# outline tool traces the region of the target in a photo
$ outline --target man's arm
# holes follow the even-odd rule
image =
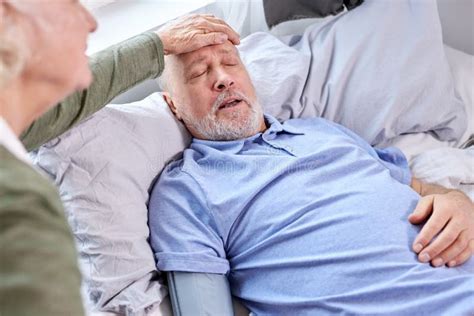
[[[412,188],[419,194],[423,197],[428,195],[439,194],[445,194],[451,192],[458,192],[462,194],[465,194],[458,190],[450,189],[449,189],[439,185],[427,183],[421,181],[415,178],[412,178],[411,185]]]
[[[73,94],[40,117],[29,126],[20,137],[27,150],[33,150],[48,141],[60,135],[84,119],[103,107],[119,94],[147,79],[159,76],[164,68],[164,56],[162,43],[158,35],[152,32],[147,32],[111,47],[92,56],[90,60],[90,65],[93,76],[93,84],[86,90]]]
[[[413,177],[411,187],[422,196],[414,211],[409,217],[409,221],[413,224],[420,224],[426,221],[421,231],[413,243],[413,250],[418,253],[418,257],[421,262],[429,262],[436,267],[446,264],[450,267],[460,265],[469,259],[474,251],[474,203],[461,191],[448,189],[438,185],[425,183]]]
[[[234,315],[229,284],[226,276],[222,274],[199,273],[179,272],[167,272],[170,296],[173,310],[173,315],[177,316],[208,315]]]

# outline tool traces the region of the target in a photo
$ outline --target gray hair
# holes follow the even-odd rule
[[[19,75],[23,70],[30,54],[30,50],[26,40],[25,35],[18,24],[17,20],[12,10],[3,10],[3,16],[0,16],[0,24],[1,28],[0,35],[0,89],[6,85],[13,79]]]

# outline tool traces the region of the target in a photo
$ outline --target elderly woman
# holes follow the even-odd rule
[[[118,94],[143,80],[159,76],[164,68],[164,54],[178,54],[195,50],[205,46],[225,42],[228,38],[237,45],[239,36],[222,21],[210,15],[194,15],[174,21],[157,32],[148,32],[112,47],[92,57],[90,71],[85,51],[88,34],[96,29],[96,21],[81,5],[78,1],[58,0],[46,3],[38,1],[16,1],[2,0],[0,4],[0,251],[0,315],[84,315],[80,292],[81,277],[77,265],[74,243],[66,221],[57,191],[47,178],[31,166],[25,149],[30,150],[61,134],[86,117],[98,110]],[[74,94],[58,105],[53,106],[72,92],[86,89],[92,83],[87,90]]]

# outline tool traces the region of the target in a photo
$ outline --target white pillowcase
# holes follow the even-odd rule
[[[467,128],[463,136],[454,144],[458,146],[468,140],[469,136],[474,134],[474,56],[468,54],[445,45],[445,51],[447,59],[449,63],[455,84],[456,91],[458,92],[466,107],[467,121]]]
[[[466,116],[464,106],[455,92],[452,78],[443,47],[439,17],[436,2],[403,0],[391,1],[366,0],[362,5],[353,10],[328,19],[307,28],[304,34],[285,38],[281,42],[266,33],[251,34],[241,45],[242,55],[246,61],[261,101],[266,111],[281,119],[320,116],[348,127],[373,145],[384,146],[392,139],[402,134],[432,131],[441,140],[458,140],[466,129]]]
[[[397,147],[401,149],[409,161],[418,155],[434,149],[449,147],[459,147],[469,139],[469,136],[474,134],[474,56],[465,53],[445,45],[445,52],[453,77],[456,91],[460,96],[465,106],[467,117],[468,126],[462,137],[456,140],[450,141],[442,141],[436,138],[430,133],[423,133],[407,134],[401,135],[392,140],[388,145]],[[417,174],[419,164],[411,166],[413,171]],[[437,171],[433,170],[430,172],[434,175]],[[426,181],[431,181],[431,179],[422,179]],[[416,175],[421,178],[421,173]],[[426,173],[426,168],[424,168],[424,173]]]
[[[89,310],[103,310],[138,315],[144,314],[146,307],[154,309],[167,294],[166,288],[161,286],[157,274],[153,255],[148,242],[147,210],[148,190],[153,180],[170,160],[181,152],[190,142],[189,134],[174,118],[160,94],[154,94],[139,102],[125,105],[109,105],[73,129],[40,148],[35,158],[35,163],[53,177],[65,206],[68,221],[75,237],[83,279],[86,304]]]

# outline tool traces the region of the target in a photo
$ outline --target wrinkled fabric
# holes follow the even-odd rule
[[[34,159],[36,165],[49,174],[58,188],[65,207],[67,219],[74,235],[79,255],[80,268],[83,275],[83,291],[88,309],[94,311],[110,311],[124,313],[128,315],[145,315],[148,309],[155,308],[167,294],[167,289],[161,283],[148,241],[148,191],[154,179],[168,161],[172,159],[187,146],[189,139],[183,128],[173,118],[161,95],[154,94],[139,102],[128,104],[107,106],[73,129],[40,148]]]
[[[464,191],[474,202],[474,146],[465,149],[451,148],[442,148],[430,150],[422,153],[414,157],[410,162],[410,167],[413,172],[414,176],[423,181],[429,183],[435,183],[448,188],[458,189]]]
[[[435,1],[411,1],[407,0],[387,1],[369,0],[353,10],[308,27],[302,36],[291,36],[280,39],[266,33],[256,33],[243,40],[239,48],[253,80],[258,94],[266,112],[282,120],[299,117],[303,118],[319,116],[341,124],[357,133],[372,145],[386,146],[390,139],[402,134],[430,131],[442,140],[457,140],[462,136],[467,126],[466,113],[463,103],[455,91],[451,72],[444,51],[438,11]]]

